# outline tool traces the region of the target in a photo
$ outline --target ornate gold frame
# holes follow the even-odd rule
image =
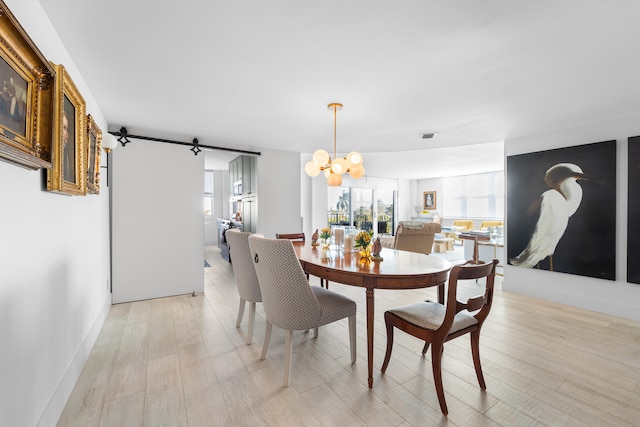
[[[4,3],[0,0],[0,69],[4,75],[0,85],[0,90],[4,96],[4,105],[7,112],[0,117],[0,159],[19,166],[34,170],[42,168],[51,168],[51,152],[53,107],[53,69],[23,29]],[[8,89],[4,91],[3,82],[8,79]]]
[[[100,190],[100,161],[102,137],[102,132],[91,115],[90,113],[87,117],[87,156],[86,154],[87,162],[87,192],[93,194],[99,194]]]
[[[428,192],[423,192],[423,210],[436,210],[437,206],[436,191],[426,191]],[[428,199],[428,195],[429,197],[430,195],[432,202],[430,205],[427,203]]]
[[[54,99],[54,134],[52,156],[52,169],[47,171],[47,190],[73,195],[85,195],[87,187],[87,164],[85,160],[87,150],[86,146],[87,140],[86,105],[84,100],[64,66],[52,64],[55,70]],[[64,141],[65,125],[70,129],[67,142]]]

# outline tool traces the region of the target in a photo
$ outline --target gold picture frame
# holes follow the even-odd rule
[[[51,169],[52,122],[53,118],[53,80],[54,70],[26,33],[4,3],[0,0],[0,160],[33,170],[42,168]]]
[[[87,126],[86,121],[86,103],[63,65],[52,64],[55,71],[54,98],[54,132],[52,156],[52,169],[47,171],[47,190],[72,195],[86,195],[87,185],[86,141]]]
[[[91,115],[90,113],[87,117],[87,150],[86,154],[87,164],[86,168],[87,172],[86,179],[87,193],[94,194],[99,194],[100,190],[100,160],[102,137],[102,132]]]
[[[426,191],[428,192],[423,192],[423,210],[436,210],[437,206],[436,191]]]

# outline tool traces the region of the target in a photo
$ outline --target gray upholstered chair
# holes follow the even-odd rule
[[[384,374],[389,364],[394,338],[394,327],[425,341],[422,352],[423,356],[431,345],[432,368],[436,392],[443,415],[449,414],[443,390],[441,368],[444,343],[465,334],[470,334],[472,356],[479,385],[484,390],[486,386],[482,371],[479,350],[479,340],[481,328],[491,309],[497,260],[481,264],[476,264],[470,261],[462,265],[456,265],[451,270],[449,278],[446,305],[430,301],[421,302],[386,311],[384,316],[387,330],[387,349],[381,370]],[[458,280],[477,280],[484,277],[486,281],[483,294],[469,298],[464,302],[458,301]]]
[[[382,240],[382,245],[388,247],[395,249],[427,254],[432,252],[435,234],[440,233],[442,229],[440,224],[417,221],[401,221],[398,225],[392,245],[390,240]]]
[[[231,260],[237,287],[240,299],[236,328],[240,328],[245,308],[246,302],[250,302],[250,309],[246,343],[251,344],[253,336],[253,331],[255,322],[256,302],[262,302],[262,297],[258,281],[251,256],[248,240],[251,233],[247,232],[241,232],[237,229],[228,229],[225,234],[231,256]]]
[[[350,299],[327,289],[310,285],[298,260],[291,241],[279,239],[268,239],[250,235],[249,244],[263,299],[263,305],[267,321],[261,360],[265,359],[269,347],[272,325],[285,329],[285,355],[284,386],[288,386],[291,372],[292,344],[292,331],[314,329],[314,337],[317,337],[317,327],[348,317],[351,359],[354,364],[356,359],[356,303]]]

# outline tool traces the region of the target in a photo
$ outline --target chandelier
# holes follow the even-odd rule
[[[321,149],[315,151],[310,161],[305,164],[305,171],[309,176],[314,177],[323,171],[329,186],[340,186],[342,183],[342,175],[348,173],[352,178],[358,179],[365,175],[365,170],[363,166],[363,158],[361,153],[355,151],[351,152],[345,157],[337,157],[336,150],[336,121],[337,111],[341,110],[343,105],[339,103],[332,103],[328,105],[328,110],[333,110],[334,120],[334,131],[333,160],[325,150]]]

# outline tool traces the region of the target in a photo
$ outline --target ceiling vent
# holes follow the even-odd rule
[[[421,133],[421,138],[424,139],[430,139],[434,138],[437,134],[438,133],[423,133],[422,135]]]

